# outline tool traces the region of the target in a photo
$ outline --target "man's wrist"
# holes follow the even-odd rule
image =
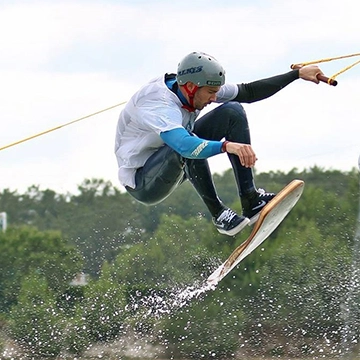
[[[221,150],[222,153],[227,152],[227,151],[226,147],[229,142],[230,141],[225,141],[222,143]]]

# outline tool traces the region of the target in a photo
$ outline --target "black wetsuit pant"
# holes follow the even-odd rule
[[[174,189],[186,179],[190,181],[202,199],[213,216],[217,216],[225,207],[219,198],[214,185],[208,163],[206,159],[185,159],[165,144],[149,158],[143,167],[137,170],[135,179],[136,185],[135,189],[127,187],[127,191],[140,202],[148,205],[152,205],[160,202],[170,195]],[[229,102],[218,107],[204,115],[195,122],[193,133],[200,138],[219,141],[223,139],[234,142],[250,144],[250,134],[246,114],[241,104],[237,102]],[[242,196],[255,191],[252,169],[243,167],[240,163],[238,156],[233,154],[228,154],[234,173],[239,195]]]

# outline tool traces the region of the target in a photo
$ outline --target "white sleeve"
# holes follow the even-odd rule
[[[159,134],[163,132],[183,127],[182,124],[182,117],[181,110],[178,108],[164,104],[154,102],[148,106],[144,106],[139,110],[138,117],[138,121],[141,127],[148,130],[153,131]]]
[[[217,94],[217,98],[216,102],[223,103],[223,102],[227,102],[232,100],[237,96],[239,88],[238,87],[236,84],[224,84],[220,89],[218,93]]]

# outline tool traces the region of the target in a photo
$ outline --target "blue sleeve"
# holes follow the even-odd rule
[[[192,135],[184,128],[177,128],[175,129],[159,133],[163,141],[177,152],[184,158],[197,159],[204,159],[215,155],[221,153],[222,142],[216,141],[205,140]]]

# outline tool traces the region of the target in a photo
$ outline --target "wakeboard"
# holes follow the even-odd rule
[[[254,225],[252,231],[247,239],[233,251],[226,261],[221,265],[208,277],[207,282],[208,285],[215,286],[233,269],[247,256],[267,239],[281,223],[298,201],[302,194],[304,187],[304,181],[295,179],[291,182],[280,191],[261,211],[258,219]]]

